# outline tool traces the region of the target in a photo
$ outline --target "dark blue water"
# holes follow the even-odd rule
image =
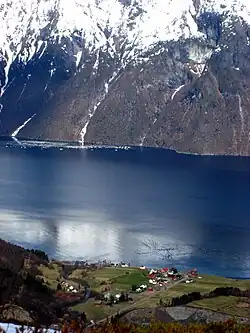
[[[17,142],[15,145],[1,141],[0,146],[1,171],[0,176],[0,237],[25,246],[43,249],[52,257],[74,259],[86,259],[93,260],[106,258],[116,261],[129,261],[133,264],[176,266],[180,268],[196,267],[204,273],[208,273],[239,277],[250,277],[250,159],[237,157],[208,157],[183,155],[161,149],[68,149],[66,143],[60,151],[56,144],[50,148],[41,142],[38,147],[33,147],[33,143],[22,142],[23,149]]]

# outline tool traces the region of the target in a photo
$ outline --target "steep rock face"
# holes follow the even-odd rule
[[[47,1],[6,1],[0,7],[2,30],[0,38],[0,82],[2,89],[0,121],[0,134],[32,138],[59,140],[79,140],[84,144],[161,146],[183,151],[210,154],[250,154],[250,125],[249,121],[250,99],[250,3],[238,0],[191,0],[186,2],[169,0],[99,0],[73,1],[69,7],[67,0]]]

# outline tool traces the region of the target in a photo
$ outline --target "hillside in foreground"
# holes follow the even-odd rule
[[[94,263],[82,262],[52,261],[41,251],[30,251],[4,241],[0,239],[0,321],[33,326],[46,326],[57,325],[58,329],[65,323],[69,324],[74,322],[84,327],[103,326],[108,319],[125,327],[132,325],[139,326],[144,325],[149,326],[156,322],[164,324],[201,325],[229,321],[234,321],[238,325],[243,323],[250,325],[250,280],[236,280],[200,274],[195,270],[184,272],[179,272],[174,268],[161,268],[149,270],[145,267],[131,267],[126,263],[115,264],[104,262]]]
[[[155,322],[147,326],[143,325],[136,325],[122,324],[118,322],[114,323],[108,322],[101,326],[89,328],[85,328],[81,326],[81,324],[74,322],[69,325],[65,325],[60,332],[61,333],[127,333],[133,332],[134,333],[200,333],[250,333],[250,326],[245,324],[238,324],[233,321],[228,321],[223,323],[201,324],[182,324],[176,323],[170,324],[166,324],[159,322]],[[8,326],[3,328],[3,331],[0,327],[0,333],[33,333],[37,331],[35,329],[21,328],[12,327]],[[44,329],[44,331],[40,330],[39,332],[46,332]]]

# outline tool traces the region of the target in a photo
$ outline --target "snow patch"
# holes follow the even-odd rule
[[[244,114],[242,108],[242,100],[240,95],[238,94],[236,95],[238,99],[239,111],[241,122],[241,133],[245,132],[244,131]]]
[[[105,83],[104,87],[104,91],[99,100],[94,106],[92,110],[88,110],[88,114],[86,118],[86,122],[80,134],[81,138],[81,145],[84,146],[85,142],[85,137],[87,132],[87,128],[91,119],[94,115],[97,109],[102,102],[106,97],[109,91],[111,83],[112,84],[118,80],[121,74],[119,72],[121,71],[118,71],[113,73],[112,77]]]
[[[11,134],[12,137],[16,137],[19,132],[33,119],[36,114],[37,113],[33,114],[33,116],[28,119],[19,127]]]
[[[202,64],[206,63],[207,60],[210,59],[213,53],[213,51],[212,49],[208,49],[204,50],[203,48],[199,48],[199,47],[195,45],[189,49],[189,59],[194,62],[197,63]]]
[[[100,52],[98,51],[96,54],[96,59],[94,64],[93,67],[94,72],[97,72],[99,65]]]
[[[220,13],[227,12],[228,16],[237,15],[247,22],[250,22],[250,3],[246,0],[201,0],[198,13],[193,4],[193,0],[137,0],[137,6],[142,10],[138,16],[134,0],[129,6],[125,6],[118,0],[56,0],[31,0],[7,1],[1,0],[0,25],[0,44],[7,51],[10,62],[17,56],[22,45],[23,35],[28,35],[27,46],[29,43],[29,54],[23,55],[26,60],[31,59],[36,49],[34,41],[40,38],[40,33],[51,21],[51,13],[58,13],[58,22],[56,28],[51,32],[51,36],[55,38],[59,35],[59,43],[65,37],[72,38],[76,31],[80,31],[80,37],[84,38],[86,46],[96,50],[108,44],[111,55],[117,54],[118,50],[126,44],[131,46],[134,42],[140,49],[144,49],[159,41],[178,40],[179,38],[200,37],[204,36],[198,30],[194,17],[204,11],[212,11]],[[123,42],[118,46],[115,41],[116,36],[124,36]],[[107,38],[104,32],[107,28],[111,35]],[[132,14],[133,28],[130,26]],[[32,36],[26,33],[32,30]],[[39,40],[39,49],[43,41]]]
[[[145,142],[146,135],[145,134],[141,137],[139,146],[142,147],[144,146],[144,142]]]
[[[189,68],[190,72],[194,74],[199,76],[199,78],[202,74],[204,70],[206,65],[204,64],[191,64],[193,65],[189,65]]]
[[[81,50],[76,54],[75,58],[76,56],[76,67],[78,68],[80,62],[82,57],[82,50]]]
[[[205,36],[198,29],[195,19],[201,12],[210,11],[227,14],[226,26],[230,27],[230,18],[236,15],[246,21],[250,23],[250,0],[201,0],[198,12],[194,7],[193,0],[143,0],[131,1],[131,5],[124,6],[120,0],[29,0],[0,0],[0,47],[6,56],[7,64],[5,70],[8,82],[8,74],[11,64],[17,56],[26,63],[37,53],[41,58],[47,47],[46,35],[40,33],[52,23],[53,15],[58,17],[58,21],[50,33],[50,41],[54,43],[58,37],[59,44],[64,36],[72,40],[73,34],[85,40],[85,46],[92,52],[97,51],[97,57],[94,69],[98,68],[99,50],[107,48],[107,51],[113,59],[124,50],[120,63],[125,64],[124,59],[131,59],[141,51],[146,50],[151,46],[160,41],[168,41],[194,37],[201,38]],[[190,59],[204,63],[204,58],[210,58],[212,51],[208,52],[204,55],[196,50],[190,50]],[[80,50],[76,56],[76,63],[78,67],[82,55]],[[156,51],[155,56],[163,52],[164,48]]]
[[[49,72],[50,72],[50,75],[48,80],[45,86],[44,91],[46,91],[53,75],[55,74],[56,70],[56,68],[52,68]],[[53,63],[50,64],[53,65]]]
[[[174,92],[171,97],[171,100],[173,100],[175,96],[185,85],[184,83],[183,85],[179,86]]]
[[[29,333],[34,331],[36,329],[33,327],[28,326],[24,326],[8,323],[0,323],[0,328],[1,328],[7,333],[15,333],[18,331],[25,333]],[[49,328],[50,329],[40,329],[38,330],[42,332],[40,333],[53,333],[60,332],[59,330],[57,331],[53,329]]]
[[[221,51],[221,47],[219,46],[215,49],[214,53],[219,53]]]

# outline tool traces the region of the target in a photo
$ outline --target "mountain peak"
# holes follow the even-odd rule
[[[188,110],[212,109],[221,110],[232,100],[239,110],[237,117],[231,116],[231,120],[237,119],[241,130],[235,129],[232,138],[234,151],[241,154],[241,150],[248,151],[248,147],[245,141],[243,150],[240,143],[246,137],[247,117],[245,110],[248,106],[248,101],[241,93],[248,88],[248,59],[250,31],[250,2],[246,0],[74,0],[7,0],[1,0],[0,9],[0,82],[2,90],[0,128],[4,134],[23,135],[53,139],[74,140],[81,140],[83,144],[89,141],[103,143],[114,143],[160,145],[179,149],[179,141],[190,131],[183,129],[190,124],[180,125],[185,120]],[[111,121],[110,114],[114,107],[126,121],[126,134],[121,139],[122,128],[116,132],[115,118]],[[176,109],[176,115],[184,110],[185,115],[173,126],[177,132],[167,129],[173,119],[168,119],[165,112]],[[201,125],[199,120],[198,128],[202,136],[208,136],[210,141],[207,119]],[[165,136],[165,131],[178,141],[177,145],[159,137]],[[199,146],[196,151],[219,151],[208,144],[203,148]],[[102,133],[102,128],[91,126],[98,120],[103,126],[112,127]],[[64,119],[67,126],[57,127],[58,119]],[[231,79],[238,80],[239,89],[229,83]],[[34,111],[38,102],[40,109]],[[127,82],[131,82],[131,87],[127,87]],[[145,111],[150,105],[150,111]]]
[[[65,0],[17,0],[6,1],[2,0],[0,11],[1,24],[0,47],[12,61],[24,46],[24,40],[34,46],[28,57],[30,59],[37,48],[33,45],[35,40],[43,41],[46,37],[55,38],[68,37],[79,32],[84,39],[86,44],[94,48],[106,45],[107,41],[111,40],[118,35],[138,44],[142,49],[158,41],[176,40],[180,38],[201,37],[195,20],[201,13],[206,12],[226,13],[228,17],[237,15],[246,21],[250,21],[250,3],[245,0],[163,0],[76,0],[69,1]]]

